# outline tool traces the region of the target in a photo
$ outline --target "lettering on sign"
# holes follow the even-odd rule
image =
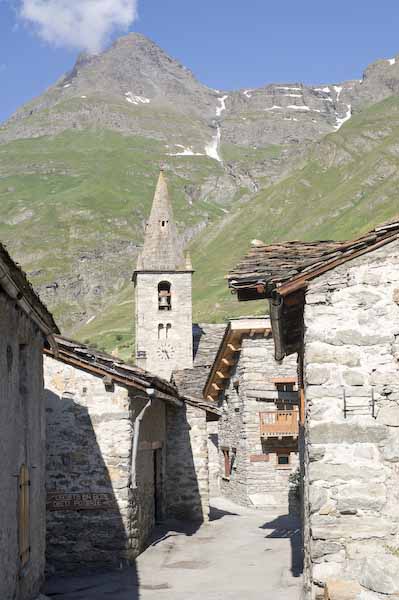
[[[85,510],[106,510],[115,509],[117,506],[113,494],[109,493],[61,493],[53,492],[47,494],[47,501],[46,506],[49,511]]]

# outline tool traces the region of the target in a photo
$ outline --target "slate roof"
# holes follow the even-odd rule
[[[40,329],[46,336],[59,332],[58,328],[53,317],[34,290],[26,275],[18,265],[13,260],[6,249],[4,245],[0,243],[0,286],[11,298],[16,300],[19,305],[30,318],[34,320]]]
[[[183,248],[180,240],[178,234],[174,220],[172,206],[170,200],[166,181],[163,173],[161,170],[156,188],[151,211],[149,219],[146,226],[143,248],[138,258],[136,271],[167,271],[186,270]]]
[[[366,234],[350,241],[326,241],[306,242],[294,241],[268,245],[256,245],[228,275],[228,286],[237,290],[257,287],[259,292],[263,291],[267,298],[276,287],[283,294],[301,288],[310,280],[335,267],[356,257],[374,250],[394,240],[399,238],[399,218],[377,227]]]
[[[172,380],[183,395],[205,402],[203,399],[203,390],[226,329],[226,324],[194,324],[193,329],[194,368],[181,370],[173,372]]]
[[[57,352],[48,346],[44,350],[45,354],[55,359],[74,367],[82,369],[102,378],[110,383],[116,383],[126,387],[144,391],[150,388],[155,389],[155,397],[165,401],[183,406],[183,402],[196,406],[206,411],[215,412],[215,408],[204,402],[198,402],[186,397],[175,385],[136,366],[128,364],[116,357],[89,347],[82,343],[57,335],[55,339],[57,346]]]

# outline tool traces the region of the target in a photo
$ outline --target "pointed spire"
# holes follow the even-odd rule
[[[182,249],[175,224],[166,181],[163,171],[161,169],[154,197],[151,213],[146,227],[144,243],[140,261],[140,270],[170,271],[184,269],[185,262]]]
[[[187,271],[192,271],[193,269],[192,263],[191,256],[189,252],[187,252],[185,258],[185,267]]]

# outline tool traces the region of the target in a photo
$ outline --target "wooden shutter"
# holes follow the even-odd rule
[[[222,449],[223,454],[224,458],[224,476],[227,478],[229,478],[231,473],[230,462],[229,450],[227,449]]]
[[[29,492],[30,482],[28,469],[26,465],[22,465],[20,470],[19,481],[19,505],[18,509],[19,543],[19,549],[20,563],[22,568],[29,561],[30,553],[30,537],[29,532],[30,528],[29,517],[29,502],[30,504]]]

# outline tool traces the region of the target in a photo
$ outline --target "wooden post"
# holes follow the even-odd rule
[[[303,425],[305,424],[305,398],[304,389],[302,386],[300,389],[300,424]]]

